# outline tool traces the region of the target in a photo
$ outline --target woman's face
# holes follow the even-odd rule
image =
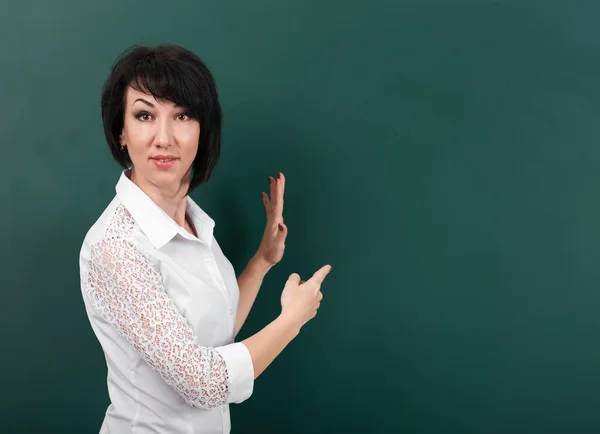
[[[199,122],[191,117],[187,111],[169,101],[158,101],[152,96],[129,87],[126,93],[124,124],[120,142],[125,145],[131,159],[136,183],[155,187],[165,192],[175,194],[180,190],[183,184],[187,185],[190,179],[192,163],[198,151],[200,128]]]

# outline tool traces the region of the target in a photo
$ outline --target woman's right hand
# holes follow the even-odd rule
[[[281,295],[282,311],[278,318],[273,321],[260,331],[242,342],[247,347],[252,359],[255,380],[298,334],[303,326],[311,319],[315,317],[323,296],[320,290],[322,282],[331,270],[331,266],[327,265],[318,270],[307,282],[302,282],[299,275],[295,273],[290,276]]]
[[[287,281],[281,296],[282,312],[282,316],[286,317],[300,328],[316,316],[319,307],[323,296],[320,289],[322,283],[332,268],[329,264],[319,269],[307,282],[302,282],[299,275],[294,272]]]

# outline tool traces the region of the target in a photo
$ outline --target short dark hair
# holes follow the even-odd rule
[[[120,136],[124,125],[125,97],[128,86],[152,95],[159,100],[168,100],[186,109],[200,124],[198,152],[192,164],[192,174],[188,192],[208,180],[220,156],[221,140],[222,113],[214,77],[202,60],[189,50],[177,45],[160,44],[154,47],[136,45],[125,50],[114,63],[110,74],[102,89],[101,110],[105,136],[112,154],[117,162],[126,170],[132,163],[127,151],[120,148]]]

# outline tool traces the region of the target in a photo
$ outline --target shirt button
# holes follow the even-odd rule
[[[227,407],[225,406],[223,407],[222,408],[222,413],[226,413],[227,411]]]
[[[230,308],[229,311],[230,315],[233,315],[234,312],[232,308]]]

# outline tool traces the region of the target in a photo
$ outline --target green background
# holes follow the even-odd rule
[[[290,231],[284,260],[269,274],[240,338],[253,334],[279,314],[279,295],[290,272],[307,277],[326,262],[334,266],[323,287],[324,301],[319,313],[256,383],[252,399],[232,408],[233,433],[594,433],[600,431],[599,263],[600,99],[600,1],[491,1],[260,1],[39,1],[3,2],[0,17],[0,135],[2,149],[0,235],[1,292],[0,433],[97,433],[108,402],[104,358],[85,316],[79,288],[78,253],[85,233],[113,196],[120,170],[105,145],[100,118],[100,89],[116,56],[131,44],[179,43],[206,60],[217,80],[224,111],[224,149],[213,180],[192,195],[216,221],[216,237],[239,272],[257,247],[265,225],[260,191],[268,191],[267,177],[281,171],[287,176],[285,219]]]

